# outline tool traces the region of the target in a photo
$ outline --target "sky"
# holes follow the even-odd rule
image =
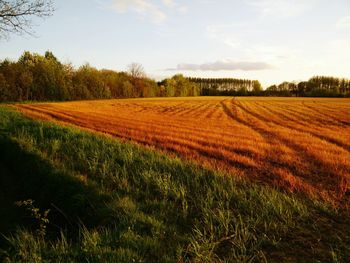
[[[297,81],[306,80],[315,75],[323,75],[350,78],[350,0],[342,0],[186,0],[53,0],[55,8],[54,15],[44,20],[34,19],[35,37],[27,35],[23,36],[11,35],[9,39],[0,39],[0,59],[8,58],[16,60],[25,50],[42,54],[47,50],[52,51],[62,62],[71,63],[77,67],[87,62],[100,69],[104,68],[119,71],[125,71],[128,65],[135,62],[142,64],[149,76],[158,80],[179,73],[195,77],[221,77],[258,79],[265,87],[285,81]]]

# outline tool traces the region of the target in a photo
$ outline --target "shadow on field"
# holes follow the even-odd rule
[[[99,195],[93,187],[85,185],[82,181],[74,177],[68,173],[55,168],[49,161],[45,160],[38,154],[24,150],[18,143],[5,136],[0,136],[0,202],[1,206],[0,215],[0,233],[5,234],[9,234],[18,227],[29,226],[32,228],[36,227],[37,222],[26,213],[24,208],[20,208],[15,205],[15,201],[21,201],[31,199],[35,201],[34,206],[40,208],[40,211],[50,209],[49,217],[50,223],[49,234],[58,233],[62,228],[67,229],[67,233],[76,233],[77,225],[83,222],[87,226],[95,224],[98,219],[97,209],[101,208],[106,200],[106,197]]]

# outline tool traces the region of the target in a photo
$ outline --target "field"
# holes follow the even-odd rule
[[[47,120],[53,120],[74,125],[125,139],[131,140],[176,154],[188,160],[203,164],[207,167],[224,171],[293,192],[301,192],[313,198],[319,198],[337,206],[348,207],[350,190],[350,99],[278,98],[257,98],[201,97],[199,98],[180,98],[136,99],[35,104],[23,104],[15,106],[25,114]]]
[[[346,262],[350,255],[350,238],[349,211],[306,196],[273,188],[266,184],[243,179],[233,174],[206,168],[201,165],[131,142],[93,132],[28,118],[8,107],[0,106],[0,207],[0,262],[195,262]],[[91,102],[101,106],[110,103],[131,103],[135,100],[120,101]],[[206,160],[208,168],[215,164],[207,157],[198,156],[197,161]],[[143,103],[164,103],[164,100],[139,100]],[[223,167],[239,169],[241,167],[222,163]],[[247,177],[248,170],[242,170]]]

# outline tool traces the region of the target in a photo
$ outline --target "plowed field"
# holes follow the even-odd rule
[[[336,204],[350,205],[350,99],[279,98],[209,97],[197,97],[195,98],[170,98],[114,100],[16,105],[20,110],[33,117],[72,124],[155,147],[208,166],[224,170],[290,191],[300,191],[308,195],[320,197]]]

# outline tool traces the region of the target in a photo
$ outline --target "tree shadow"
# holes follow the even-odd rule
[[[71,172],[56,168],[53,163],[45,159],[38,153],[33,150],[26,149],[17,142],[6,136],[0,136],[0,203],[1,207],[0,216],[0,247],[4,241],[4,236],[9,234],[19,227],[35,228],[37,223],[34,219],[29,217],[25,210],[16,206],[14,202],[31,199],[35,201],[34,205],[42,211],[50,209],[48,231],[49,235],[56,236],[63,228],[74,238],[79,230],[78,226],[84,224],[85,227],[90,227],[98,225],[101,219],[101,211],[106,208],[106,202],[110,198],[99,193],[94,185],[90,185]]]

